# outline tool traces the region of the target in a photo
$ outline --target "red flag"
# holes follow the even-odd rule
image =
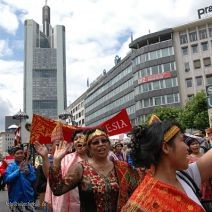
[[[127,113],[126,109],[122,109],[118,114],[106,121],[99,125],[100,126],[105,127],[108,135],[110,136],[117,135],[122,133],[126,133],[132,130],[132,126]]]
[[[62,131],[64,139],[65,140],[69,142],[71,141],[71,137],[75,129],[89,129],[94,128],[101,127],[105,128],[108,135],[110,136],[128,132],[132,130],[132,128],[126,109],[122,109],[118,114],[106,121],[97,126],[91,127],[78,127],[70,125],[64,124],[62,124]],[[30,143],[34,143],[37,139],[41,144],[46,144],[51,143],[51,137],[52,133],[58,122],[38,115],[36,115],[34,113],[32,122],[30,139]]]

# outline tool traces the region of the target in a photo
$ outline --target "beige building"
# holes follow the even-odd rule
[[[72,103],[70,104],[66,110],[68,112],[72,114],[72,120],[67,119],[66,122],[68,122],[68,124],[73,124],[79,126],[85,126],[85,110],[84,103],[86,95],[86,93],[83,93],[81,96]]]
[[[15,136],[14,132],[1,132],[0,135],[0,153],[5,152],[9,151],[8,150],[8,148],[12,148],[10,147],[14,146],[14,136]]]
[[[196,22],[189,23],[173,28],[173,38],[175,55],[175,59],[178,72],[179,81],[179,85],[181,100],[181,104],[185,104],[187,99],[191,98],[194,95],[201,90],[205,90],[206,85],[212,84],[212,68],[211,64],[212,48],[212,17],[204,19],[194,21]]]

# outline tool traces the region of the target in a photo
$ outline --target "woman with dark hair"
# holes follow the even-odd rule
[[[51,208],[51,211],[56,212],[79,212],[80,210],[79,192],[77,188],[70,191],[65,194],[58,197],[59,196],[54,196],[50,188],[49,183],[47,180],[47,185],[45,195],[45,201],[48,205],[48,209]],[[87,159],[88,155],[87,154],[87,146],[85,140],[85,132],[86,131],[78,129],[80,130],[75,130],[72,136],[71,140],[73,141],[73,145],[76,151],[72,153],[69,153],[70,149],[70,144],[69,142],[69,147],[61,162],[61,173],[64,177],[70,168],[71,170],[75,165],[77,163],[80,161]],[[39,144],[39,142],[35,142],[34,145],[37,152],[42,156],[43,160],[43,171],[47,171],[46,178],[48,178],[48,170],[51,163],[48,159],[48,152],[47,148],[43,145]],[[55,138],[51,140],[53,145],[52,148],[53,153],[55,152],[55,148],[58,148],[59,142],[55,135]],[[56,131],[61,130],[59,126]],[[52,139],[54,136],[53,134]]]
[[[189,137],[186,140],[186,142],[189,147],[190,154],[189,155],[189,163],[192,163],[198,161],[203,155],[204,154],[200,152],[200,143],[197,138]],[[210,178],[210,179],[204,182],[202,182],[201,187],[201,192],[202,196],[201,198],[205,200],[212,200],[212,178]]]
[[[79,162],[75,168],[69,169],[66,176],[62,178],[60,164],[62,159],[66,153],[68,146],[67,142],[61,142],[59,146],[55,151],[53,164],[50,168],[49,177],[50,175],[50,185],[54,195],[61,195],[78,186],[80,199],[80,210],[88,212],[110,211],[111,212],[120,211],[123,205],[125,204],[137,185],[139,177],[138,172],[130,167],[126,162],[120,161],[111,161],[108,156],[110,148],[110,142],[107,133],[102,129],[95,129],[97,128],[87,131],[86,141],[91,158],[86,161]]]
[[[126,205],[123,209],[123,211],[205,211],[195,193],[185,179],[180,177],[177,170],[185,170],[185,173],[189,175],[198,186],[212,175],[211,162],[212,164],[212,151],[210,151],[200,158],[196,163],[188,164],[188,147],[184,141],[184,135],[181,129],[177,124],[169,122],[159,122],[151,124],[148,128],[136,127],[132,133],[133,149],[133,153],[137,166],[149,169],[146,174],[144,179],[136,189]]]

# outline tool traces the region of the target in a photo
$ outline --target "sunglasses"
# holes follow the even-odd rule
[[[105,144],[109,142],[109,140],[107,139],[97,139],[99,140],[92,141],[91,144],[94,145],[99,145],[100,144],[100,140],[102,144]]]

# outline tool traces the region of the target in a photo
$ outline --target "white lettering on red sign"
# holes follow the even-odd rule
[[[143,77],[138,79],[138,84],[144,83],[157,80],[166,78],[170,78],[171,76],[171,72],[162,72],[164,73],[156,74],[152,75]]]
[[[118,120],[118,121],[111,123],[113,124],[108,124],[105,126],[107,130],[107,132],[109,132],[110,134],[110,132],[122,129],[125,127],[127,127],[127,124],[122,120]]]

